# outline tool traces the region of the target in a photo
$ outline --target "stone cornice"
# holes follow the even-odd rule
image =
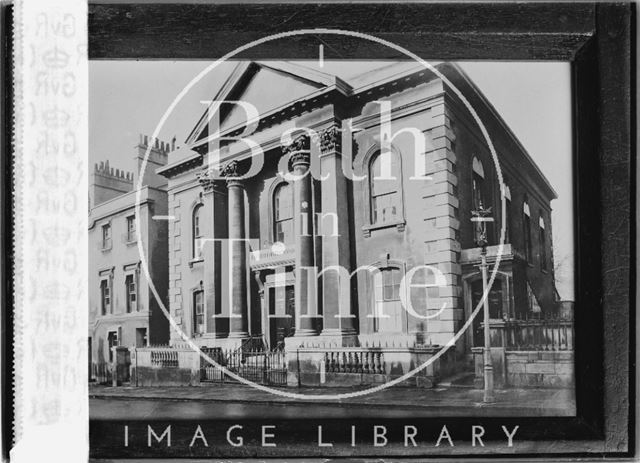
[[[196,167],[202,166],[203,162],[202,155],[194,152],[194,154],[189,157],[185,159],[156,170],[157,173],[167,178],[170,178],[179,174],[190,170]]]

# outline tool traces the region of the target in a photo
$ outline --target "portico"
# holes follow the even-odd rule
[[[340,282],[341,274],[334,268],[339,266],[350,272],[348,208],[340,206],[339,199],[347,194],[347,183],[342,171],[339,144],[340,133],[336,121],[319,130],[318,145],[311,149],[311,137],[304,133],[295,137],[291,143],[278,150],[265,148],[265,166],[276,174],[270,179],[247,177],[249,159],[228,161],[215,171],[206,166],[197,176],[203,192],[203,207],[212,233],[201,243],[203,260],[206,309],[209,325],[203,336],[227,347],[251,336],[264,336],[268,345],[274,347],[283,343],[299,345],[314,338],[340,345],[356,343],[356,316],[348,299],[343,301],[345,290],[340,291],[340,284],[350,286],[349,282]],[[245,206],[256,202],[256,184],[273,182],[268,194],[278,196],[275,203],[271,204],[269,217],[263,214],[253,215]],[[312,152],[318,157],[321,176],[327,180],[319,183],[310,170]],[[252,310],[251,305],[257,298],[260,304]],[[276,169],[286,166],[284,174]]]

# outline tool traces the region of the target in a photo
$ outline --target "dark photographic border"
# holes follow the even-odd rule
[[[544,454],[517,454],[521,456],[623,457],[634,454],[635,374],[635,242],[634,198],[635,184],[635,6],[631,4],[568,3],[508,4],[369,4],[365,3],[281,4],[91,4],[89,8],[89,59],[214,59],[245,43],[270,34],[304,28],[328,28],[360,31],[392,41],[429,60],[564,60],[572,63],[574,165],[576,218],[576,280],[575,343],[577,416],[573,418],[538,417],[506,418],[446,418],[450,430],[474,424],[521,426],[521,439],[553,443]],[[92,457],[157,456],[200,456],[197,452],[187,455],[177,449],[150,449],[145,454],[121,448],[122,422],[90,422]],[[241,55],[241,59],[315,59],[318,42],[306,36],[295,40],[271,42]],[[344,37],[325,37],[325,59],[402,59],[393,52],[373,45],[369,47]],[[291,439],[300,443],[306,436],[302,422],[270,420],[270,424],[292,430]],[[319,449],[282,448],[263,456],[320,456]],[[414,423],[426,429],[437,426],[436,419],[412,419]],[[317,420],[313,425],[340,426],[340,420]],[[376,449],[372,448],[358,456],[376,456]],[[109,429],[118,429],[118,435],[111,438]],[[309,448],[317,437],[311,435]]]
[[[0,365],[2,369],[2,377],[0,381],[0,391],[2,398],[0,406],[2,434],[0,438],[0,447],[2,458],[7,459],[14,439],[13,424],[14,415],[13,410],[14,393],[13,388],[13,370],[14,352],[13,339],[14,305],[13,284],[14,260],[13,237],[14,223],[12,206],[14,181],[12,163],[13,154],[12,139],[14,133],[13,126],[13,81],[12,56],[13,44],[12,40],[13,8],[5,4],[0,7],[0,152],[0,211],[0,257],[0,330],[1,348]]]

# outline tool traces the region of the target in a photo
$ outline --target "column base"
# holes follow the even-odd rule
[[[319,344],[319,337],[316,333],[306,336],[300,335],[299,336],[297,332],[295,336],[288,337],[284,339],[285,347],[285,351],[294,351],[299,348],[312,347]]]
[[[243,338],[219,338],[212,341],[208,347],[215,347],[220,348],[224,350],[234,350],[238,349],[242,346]]]
[[[355,347],[359,345],[358,335],[355,330],[327,329],[328,330],[323,330],[318,338],[318,342],[322,345],[326,346],[345,347]]]
[[[313,329],[311,329],[297,328],[293,337],[309,337],[318,336],[318,334],[317,330]]]

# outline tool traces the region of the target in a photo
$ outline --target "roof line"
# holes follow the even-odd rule
[[[464,80],[476,94],[484,105],[488,108],[491,113],[505,130],[516,145],[522,152],[527,160],[531,164],[553,194],[555,200],[559,197],[557,193],[547,178],[533,159],[526,148],[523,145],[509,126],[504,120],[490,101],[486,97],[484,94],[457,63],[453,62],[447,62],[442,64],[452,67]]]

